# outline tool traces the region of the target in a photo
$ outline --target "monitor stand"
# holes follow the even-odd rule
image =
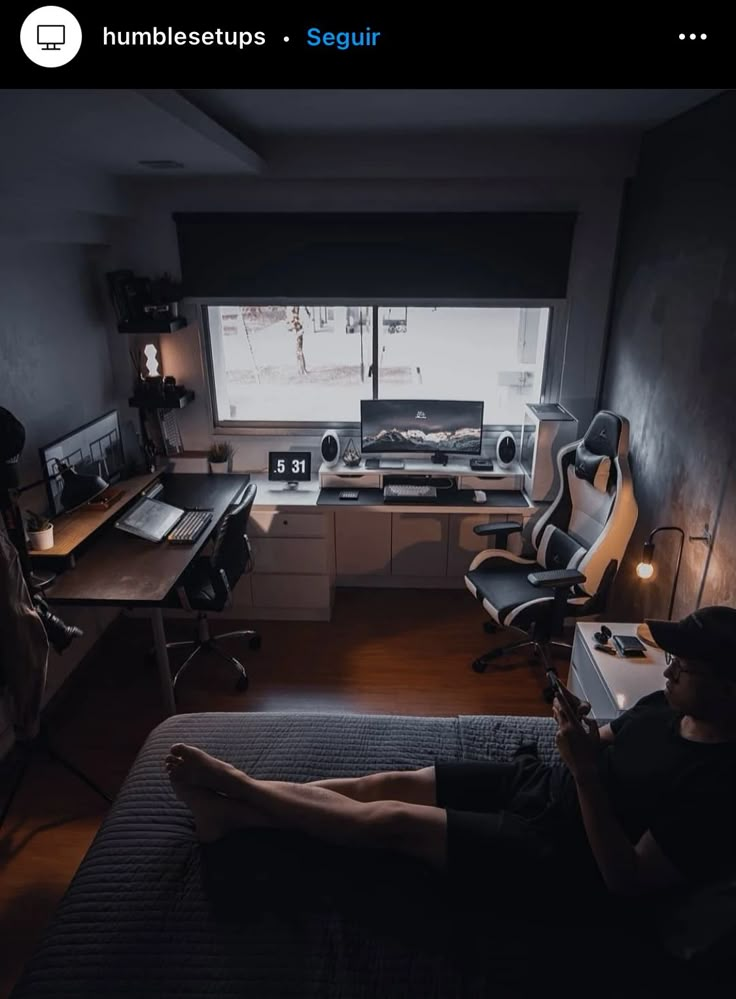
[[[448,465],[448,455],[438,451],[433,453],[431,459],[432,463],[442,465]]]

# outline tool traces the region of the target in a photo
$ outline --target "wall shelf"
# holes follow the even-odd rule
[[[148,410],[170,409],[182,409],[195,399],[195,394],[193,390],[185,390],[184,394],[178,395],[174,392],[168,392],[160,394],[154,393],[142,393],[129,398],[128,402],[131,407]]]
[[[156,335],[171,333],[184,329],[188,324],[188,320],[182,315],[168,319],[155,319],[118,322],[117,326],[118,332],[123,334]]]

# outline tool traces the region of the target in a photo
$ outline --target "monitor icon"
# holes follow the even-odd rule
[[[37,27],[37,44],[45,51],[58,50],[65,42],[65,25],[61,24],[53,25],[43,25],[39,24]]]

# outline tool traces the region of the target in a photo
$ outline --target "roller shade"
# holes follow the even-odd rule
[[[576,217],[573,213],[548,212],[542,213],[233,213],[175,213],[185,295],[201,298],[314,299],[370,300],[381,299],[544,299],[565,297],[572,239]]]

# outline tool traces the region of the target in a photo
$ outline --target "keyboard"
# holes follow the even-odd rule
[[[403,500],[414,501],[424,501],[435,500],[437,497],[437,488],[433,486],[414,484],[394,484],[384,486],[384,501],[399,501]]]
[[[167,537],[168,542],[176,544],[189,544],[195,541],[212,519],[213,511],[204,509],[195,509],[187,511]]]

